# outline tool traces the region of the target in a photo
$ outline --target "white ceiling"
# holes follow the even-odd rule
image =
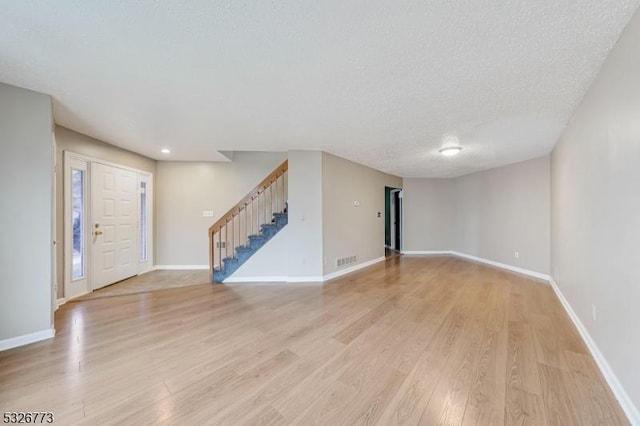
[[[171,160],[227,160],[217,150],[260,150],[319,149],[401,176],[445,177],[459,175],[548,154],[640,0],[523,0],[519,1],[467,0],[454,1],[376,0],[271,1],[243,0],[177,2],[173,0],[49,1],[4,0],[0,4],[0,81],[53,95],[56,123],[156,159],[168,159],[159,152],[164,146],[172,149]],[[437,155],[444,135],[455,134],[464,148],[460,156],[448,158]]]

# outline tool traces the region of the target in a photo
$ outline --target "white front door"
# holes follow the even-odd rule
[[[92,213],[91,234],[93,253],[93,286],[94,290],[138,274],[137,219],[137,176],[136,172],[94,162],[92,166]]]

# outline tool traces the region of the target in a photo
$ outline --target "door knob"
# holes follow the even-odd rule
[[[94,233],[95,236],[98,236],[103,234],[103,232],[98,230],[97,229]]]

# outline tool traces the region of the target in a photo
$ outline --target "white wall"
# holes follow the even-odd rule
[[[494,261],[544,274],[549,274],[550,252],[550,181],[549,156],[459,177],[454,180],[455,194],[454,251]],[[514,255],[517,250],[519,258]]]
[[[53,327],[52,308],[52,249],[53,165],[54,161],[53,144],[53,129],[51,100],[49,96],[0,83],[0,192],[2,196],[2,205],[0,209],[0,221],[3,225],[2,236],[0,240],[0,349],[27,343],[51,336]]]
[[[545,275],[549,273],[550,251],[550,183],[549,156],[451,179],[404,179],[405,239],[404,251],[453,251],[525,269]],[[520,258],[514,258],[517,250]]]
[[[346,266],[350,267],[384,257],[384,246],[385,236],[384,232],[385,186],[402,188],[402,179],[344,159],[327,153],[322,153],[322,219],[323,241],[323,274],[327,275],[346,268],[336,266],[336,259],[345,257],[356,256],[357,261]],[[354,206],[355,201],[359,201],[359,206]]]
[[[288,225],[290,234],[288,256],[288,276],[293,280],[297,279],[304,280],[308,278],[319,279],[323,272],[322,260],[323,250],[322,193],[323,189],[322,180],[322,151],[288,151],[288,158],[289,163],[288,178],[289,208],[288,215]]]
[[[552,273],[558,286],[597,346],[628,395],[630,403],[635,403],[636,421],[640,424],[640,349],[640,270],[638,266],[640,253],[640,12],[636,12],[603,66],[592,87],[586,95],[552,153],[551,170],[552,205],[551,224],[552,233],[551,246]],[[591,315],[595,306],[596,318]]]
[[[252,281],[288,281],[288,258],[290,238],[290,226],[285,226],[260,249],[233,273],[232,277],[224,282],[245,281],[249,279]]]
[[[156,265],[196,265],[203,266],[209,264],[208,228],[239,201],[286,159],[286,153],[246,152],[235,152],[233,162],[177,162],[161,161],[157,163],[155,184],[156,190]],[[213,210],[213,217],[202,217],[203,210]]]
[[[404,195],[403,201],[405,230],[403,251],[407,252],[416,251],[447,251],[452,250],[454,246],[452,229],[454,224],[454,206],[453,179],[435,179],[405,178],[402,183]]]

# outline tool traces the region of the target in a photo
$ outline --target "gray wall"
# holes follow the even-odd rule
[[[562,136],[552,154],[551,170],[552,182],[552,239],[551,243],[552,273],[560,289],[612,368],[638,409],[640,405],[640,272],[638,265],[640,253],[640,12],[636,12]],[[595,321],[592,315],[593,306],[597,312]]]
[[[2,196],[2,207],[0,211],[0,223],[4,224],[0,242],[0,341],[32,333],[49,330],[53,327],[52,314],[52,248],[53,166],[54,162],[53,145],[53,129],[51,100],[49,96],[11,86],[0,84],[0,192]]]
[[[356,255],[357,261],[346,266],[352,266],[384,256],[384,243],[385,239],[384,228],[385,186],[402,188],[402,179],[341,158],[327,153],[322,153],[322,219],[323,241],[323,272],[325,276],[345,267],[336,267],[336,259]],[[354,201],[359,201],[360,206],[354,206]]]
[[[322,214],[322,151],[288,151],[289,165],[288,178],[289,203],[288,232],[289,236],[288,265],[288,276],[292,279],[308,277],[318,278],[322,276],[323,231]]]
[[[549,156],[460,177],[454,180],[455,194],[454,250],[463,253],[545,274],[549,274],[550,254],[550,173]],[[519,251],[519,259],[514,256],[515,251]]]
[[[158,161],[155,179],[156,194],[156,265],[209,265],[208,228],[287,158],[286,153],[280,152],[271,153],[259,152],[236,152],[233,162],[178,162]],[[213,217],[203,217],[202,210],[213,210]]]
[[[454,196],[452,179],[436,179],[404,178],[403,183],[404,197],[403,201],[405,230],[403,251],[449,251],[454,247],[452,230],[454,223]]]
[[[156,161],[147,157],[119,148],[104,142],[60,126],[55,126],[56,150],[56,162],[58,170],[56,177],[56,217],[57,251],[57,275],[58,291],[57,298],[64,297],[64,211],[64,151],[69,151],[97,158],[106,161],[119,164],[155,174],[156,170]]]
[[[454,251],[510,265],[545,274],[549,274],[550,252],[550,173],[549,156],[451,179],[404,179],[404,194],[405,251]],[[514,256],[515,251],[519,251],[519,259]]]

